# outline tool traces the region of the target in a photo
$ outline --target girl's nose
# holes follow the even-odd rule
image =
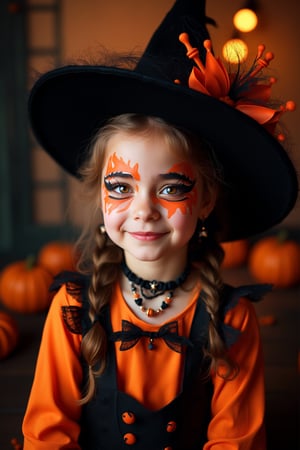
[[[151,195],[142,194],[138,194],[132,203],[133,213],[134,220],[138,220],[147,221],[155,220],[155,221],[159,219],[161,215],[157,207],[151,198]]]

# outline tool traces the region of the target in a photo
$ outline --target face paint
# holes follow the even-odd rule
[[[138,170],[138,166],[137,162],[132,168],[129,160],[126,164],[122,157],[119,158],[114,152],[109,158],[104,177],[104,181],[102,189],[103,191],[103,200],[105,213],[110,214],[113,210],[117,209],[122,212],[127,210],[132,200],[130,195],[122,197],[121,195],[125,193],[120,190],[125,187],[125,180],[123,186],[122,181],[124,179],[138,181],[141,179]],[[113,194],[113,190],[119,186],[120,196]],[[136,183],[133,188],[138,192],[138,186]]]
[[[192,208],[197,205],[198,195],[194,179],[195,175],[190,164],[186,162],[184,162],[173,165],[167,173],[162,176],[173,181],[170,185],[166,185],[162,192],[169,189],[170,191],[174,190],[180,193],[172,197],[172,192],[170,192],[170,195],[166,195],[167,199],[161,196],[153,196],[153,202],[161,204],[168,212],[168,218],[172,217],[178,209],[183,215],[192,214]]]

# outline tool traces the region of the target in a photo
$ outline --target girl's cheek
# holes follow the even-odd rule
[[[102,202],[103,208],[104,213],[109,215],[110,214],[114,211],[118,212],[120,213],[128,210],[132,201],[132,198],[130,198],[122,200],[118,199],[114,199],[110,197],[108,192],[104,186],[102,190],[103,193],[102,198],[103,198]]]
[[[177,201],[169,201],[155,197],[153,199],[153,203],[158,204],[164,208],[167,212],[167,219],[171,218],[178,210],[184,216],[193,214],[193,209],[197,206],[198,200],[197,190],[195,189],[191,191],[185,200]]]
[[[107,199],[109,200],[104,200],[104,210],[105,214],[109,215],[113,212],[121,213],[127,211],[129,208],[132,201],[132,199],[122,200],[116,200],[109,198]]]

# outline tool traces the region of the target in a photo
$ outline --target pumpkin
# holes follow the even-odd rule
[[[28,257],[26,260],[18,261],[12,263],[5,267],[2,272],[0,278],[0,298],[3,304],[10,309],[22,313],[30,313],[42,311],[49,307],[51,300],[49,294],[49,287],[53,278],[51,274],[44,268],[38,265],[34,265],[34,257]]]
[[[248,240],[245,239],[229,242],[220,243],[224,251],[224,258],[221,266],[224,268],[231,268],[240,266],[246,263],[248,255],[249,249],[249,245]]]
[[[17,438],[12,438],[10,442],[12,446],[13,450],[23,450],[23,444],[19,442]]]
[[[54,241],[46,244],[42,247],[38,255],[38,264],[46,269],[54,276],[61,272],[65,270],[75,270],[75,264],[74,249],[72,244],[67,242]]]
[[[16,347],[18,343],[19,337],[19,329],[17,323],[13,317],[6,312],[0,310],[0,360],[6,358]]]
[[[282,233],[276,236],[271,236],[263,238],[255,243],[250,250],[249,261],[249,270],[253,277],[259,281],[265,283],[271,283],[276,287],[283,288],[290,287],[300,282],[300,244],[292,240],[287,239],[286,235]]]

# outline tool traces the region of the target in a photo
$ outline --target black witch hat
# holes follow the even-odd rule
[[[243,99],[250,91],[259,93],[260,88],[255,84],[253,73],[247,74],[252,83],[230,78],[220,62],[213,56],[208,43],[209,35],[205,24],[213,22],[205,15],[205,0],[177,0],[155,32],[134,70],[100,65],[70,65],[47,72],[36,82],[31,91],[29,101],[29,115],[33,131],[39,143],[68,173],[78,176],[78,170],[87,157],[87,146],[96,132],[112,117],[125,113],[136,113],[160,117],[178,127],[187,129],[209,141],[223,167],[225,183],[224,191],[216,208],[221,240],[239,239],[265,231],[283,220],[295,204],[298,188],[295,170],[286,152],[276,138],[261,123],[244,113],[252,108]],[[211,94],[209,87],[219,89],[219,77],[224,75],[227,93]],[[271,128],[280,112],[267,109],[273,119],[267,120]],[[183,32],[184,36],[185,46],[178,38]],[[207,76],[205,81],[205,62],[207,58]],[[233,84],[238,88],[234,93]]]

